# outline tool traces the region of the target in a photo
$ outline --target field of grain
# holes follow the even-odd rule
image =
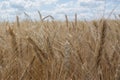
[[[19,17],[16,18],[16,22],[1,22],[0,25],[0,80],[120,80],[120,21],[119,19],[113,20],[103,19],[91,21],[78,21],[77,19],[77,15],[75,15],[75,21],[69,21],[66,15],[66,21],[62,22],[53,20],[51,21],[44,21],[42,18],[41,21],[33,21],[29,20],[19,21]]]

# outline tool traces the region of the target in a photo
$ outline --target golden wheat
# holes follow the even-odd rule
[[[65,22],[55,21],[53,17],[51,15],[45,16],[47,17],[42,17],[41,13],[38,11],[40,18],[41,21],[29,21],[31,20],[20,21],[18,15],[16,18],[16,22],[11,23],[7,22],[4,22],[0,23],[0,80],[120,80],[120,26],[120,20],[113,20],[105,19],[90,21],[78,21],[77,18],[77,14],[75,14],[75,21],[71,22],[68,19],[67,15],[65,15],[66,20]],[[53,20],[51,21],[45,21],[49,16]]]

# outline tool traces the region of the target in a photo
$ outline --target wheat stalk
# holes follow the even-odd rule
[[[66,23],[67,28],[68,26],[68,19],[67,15],[65,15]]]
[[[19,29],[20,25],[19,18],[20,17],[16,16],[17,26]]]
[[[77,12],[75,15],[75,26],[77,26]]]

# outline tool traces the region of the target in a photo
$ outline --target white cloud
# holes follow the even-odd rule
[[[73,19],[75,13],[77,13],[80,19],[83,18],[91,18],[98,17],[98,15],[103,15],[104,7],[106,5],[107,9],[106,7],[107,11],[106,9],[106,14],[108,14],[108,12],[112,10],[112,9],[116,4],[111,2],[114,2],[111,0],[112,1],[107,1],[106,4],[105,4],[104,0],[73,0],[67,1],[63,3],[58,3],[63,0],[3,0],[5,1],[0,1],[0,14],[2,18],[0,18],[0,19],[4,19],[9,18],[14,19],[16,15],[18,15],[23,18],[24,16],[24,12],[28,13],[31,17],[38,18],[38,14],[37,11],[40,10],[40,11],[43,15],[44,16],[49,15],[49,14],[55,17],[55,19],[62,19],[62,16],[64,19],[64,14],[67,14],[71,20],[72,19]],[[116,13],[118,14],[120,12],[120,8],[119,6],[115,12]],[[120,1],[118,0],[117,0],[118,2]]]
[[[78,0],[78,2],[89,2],[94,1],[96,0]]]
[[[103,4],[102,6],[103,2],[100,1],[96,3],[95,0],[78,0],[77,2],[73,1],[71,1],[61,4],[57,4],[56,8],[54,9],[54,13],[59,16],[61,14],[65,15],[64,14],[70,15],[69,16],[70,19],[74,18],[74,14],[77,13],[78,14],[80,19],[83,18],[88,18],[88,19],[92,17],[96,17],[94,16],[97,15],[95,16],[100,15],[100,12],[99,13],[98,15],[98,11],[101,11],[103,10]],[[93,6],[94,3],[95,6]],[[85,4],[82,4],[83,3]],[[91,6],[93,7],[90,7]]]

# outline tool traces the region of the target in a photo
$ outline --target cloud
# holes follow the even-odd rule
[[[74,18],[74,14],[77,13],[78,14],[80,19],[86,18],[89,19],[93,16],[94,18],[95,14],[99,14],[97,12],[97,10],[102,11],[101,9],[103,9],[103,4],[102,6],[103,2],[99,1],[100,2],[97,2],[93,0],[85,0],[87,1],[83,0],[77,0],[79,1],[74,2],[76,1],[71,1],[61,4],[57,4],[57,5],[54,9],[54,13],[58,16],[61,14],[65,15],[64,14],[70,15],[69,16],[69,18],[72,19]]]
[[[37,12],[39,10],[43,15],[44,16],[49,15],[49,14],[55,17],[55,19],[62,20],[64,20],[64,15],[67,14],[71,20],[74,18],[74,14],[77,13],[80,19],[84,19],[85,18],[89,19],[93,19],[99,16],[102,16],[105,10],[105,14],[108,15],[116,5],[119,5],[120,2],[119,0],[113,1],[115,0],[106,0],[106,2],[103,0],[4,0],[0,1],[0,12],[1,18],[0,16],[1,21],[2,19],[11,18],[8,20],[14,20],[16,15],[20,16],[22,18],[26,17],[24,16],[24,12],[28,13],[31,17],[31,18],[35,18],[38,19],[38,15],[39,16]],[[120,6],[119,6],[116,8],[115,12],[116,14],[120,14]],[[106,9],[106,10],[104,9],[105,7]]]

